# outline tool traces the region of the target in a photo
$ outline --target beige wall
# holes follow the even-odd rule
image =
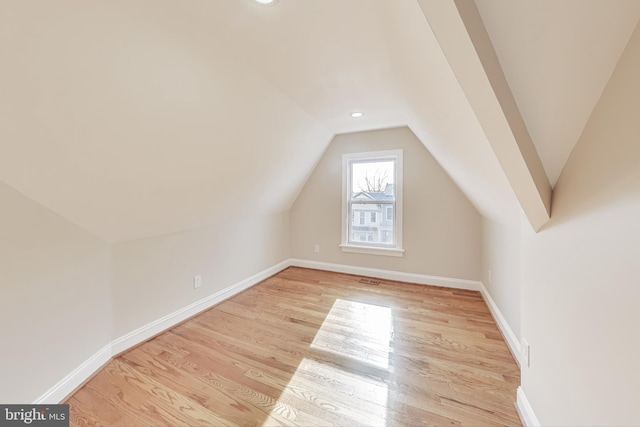
[[[461,279],[479,280],[481,267],[481,219],[480,215],[422,144],[407,127],[340,135],[335,137],[322,158],[291,209],[291,245],[293,258],[383,269]],[[341,240],[341,208],[342,154],[383,150],[404,149],[404,257],[400,258],[386,256],[343,253],[339,247]],[[320,254],[314,253],[314,244],[320,244]]]
[[[521,306],[521,291],[522,283],[520,225],[520,221],[515,218],[511,224],[496,222],[483,217],[482,224],[482,280],[494,301],[516,337],[520,340]],[[524,222],[529,220],[523,217]]]
[[[0,379],[0,403],[31,403],[105,346],[123,335],[249,277],[289,257],[289,212],[250,218],[206,228],[148,239],[120,243],[110,246],[0,182],[0,325]],[[194,291],[192,281],[194,274],[202,274],[202,287]]]
[[[524,272],[522,334],[531,344],[531,368],[523,370],[523,388],[542,425],[637,425],[640,421],[640,370],[638,366],[640,351],[640,86],[640,31],[637,27],[630,41],[562,173],[554,192],[551,220],[538,235],[523,229],[523,268]]]
[[[110,262],[108,245],[0,182],[0,403],[27,403],[32,402],[108,343],[111,330],[109,275]]]
[[[185,232],[152,238],[113,244],[114,339],[234,284],[282,261],[289,257],[289,213],[284,213],[250,218]],[[194,275],[202,275],[202,287],[194,290],[192,282]]]

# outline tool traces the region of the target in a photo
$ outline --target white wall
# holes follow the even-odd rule
[[[285,213],[249,218],[190,231],[146,239],[113,244],[113,293],[114,339],[249,277],[284,260],[289,257],[289,213]],[[202,275],[202,288],[194,289],[192,283],[194,275]]]
[[[482,281],[519,342],[520,338],[521,308],[521,290],[522,284],[520,222],[516,219],[510,224],[496,222],[483,217],[482,224]]]
[[[0,403],[31,403],[110,341],[111,329],[109,274],[110,266],[109,248],[107,244],[0,182]]]
[[[407,127],[339,135],[334,138],[291,209],[291,239],[292,257],[301,259],[460,279],[479,280],[481,275],[481,216],[424,146]],[[404,170],[404,256],[400,258],[384,256],[343,253],[340,248],[341,234],[342,154],[386,150],[403,148]],[[314,253],[314,244],[320,244],[320,254]]]
[[[640,55],[640,31],[637,27],[630,41],[562,173],[554,192],[551,221],[537,235],[523,228],[523,301],[522,334],[531,344],[531,368],[523,370],[523,388],[542,425],[640,425],[640,307]]]

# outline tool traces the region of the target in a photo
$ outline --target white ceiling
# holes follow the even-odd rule
[[[493,0],[475,0],[512,92],[542,161],[551,184],[555,184],[567,159],[582,131],[640,17],[640,0],[541,0],[529,1]]]
[[[0,3],[0,179],[56,212],[110,242],[162,234],[238,218],[288,210],[332,138],[337,133],[409,125],[483,214],[499,219],[519,210],[513,193],[416,0],[281,0],[273,7],[258,6],[250,0],[204,0],[181,2],[166,0],[90,2],[75,0],[25,2],[17,0]],[[479,1],[479,8],[522,113],[550,178],[554,181],[605,84],[640,14],[639,2],[577,0],[595,11],[569,15],[561,2],[492,2]],[[347,114],[355,109],[366,112],[362,119],[351,119]],[[596,25],[598,48],[588,49]],[[537,4],[525,12],[511,3]],[[536,81],[534,70],[546,76]],[[541,28],[546,36],[537,42]]]

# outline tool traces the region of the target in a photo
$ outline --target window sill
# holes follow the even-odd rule
[[[342,252],[357,253],[376,255],[390,256],[395,257],[403,257],[404,249],[390,248],[382,248],[365,246],[361,246],[346,244],[342,244],[340,245]]]

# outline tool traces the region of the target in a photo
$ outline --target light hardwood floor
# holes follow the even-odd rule
[[[381,280],[376,284],[363,277],[296,268],[290,268],[112,360],[103,369],[69,399],[72,425],[153,426],[225,426],[298,425],[309,426],[520,425],[514,405],[516,389],[520,381],[518,368],[479,293]]]

